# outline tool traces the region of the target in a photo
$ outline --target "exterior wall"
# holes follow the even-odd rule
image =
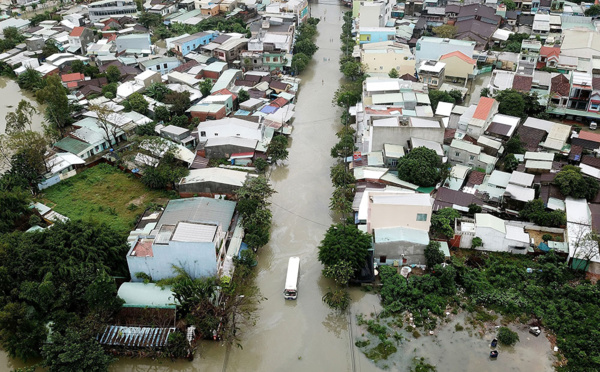
[[[359,44],[371,43],[378,42],[393,40],[395,39],[395,28],[391,28],[391,31],[361,31],[359,38]]]
[[[213,55],[216,58],[225,62],[231,62],[239,58],[241,52],[247,48],[247,42],[244,42],[227,51],[222,50],[218,48],[214,50]]]
[[[359,24],[363,27],[384,27],[387,20],[385,17],[385,3],[367,2],[367,5],[363,5],[361,4],[359,12]],[[375,6],[372,4],[377,4],[380,6]]]
[[[453,56],[442,60],[446,63],[445,74],[447,79],[458,78],[463,79],[467,79],[469,74],[473,74],[474,69],[474,65],[468,63],[457,57]]]
[[[244,147],[236,145],[219,145],[217,146],[206,146],[205,149],[206,158],[227,158],[235,153],[252,152],[255,150],[254,148]]]
[[[478,154],[474,154],[462,149],[459,149],[451,147],[448,150],[448,157],[449,161],[453,164],[462,164],[468,166],[478,166]]]
[[[372,147],[371,151],[382,151],[384,143],[391,143],[406,146],[411,137],[432,141],[442,144],[444,139],[444,128],[419,128],[407,126],[400,126],[398,127],[371,127],[372,135],[371,141]]]
[[[393,265],[395,260],[402,264],[402,258],[406,259],[405,264],[425,264],[424,250],[426,246],[421,244],[402,241],[397,242],[379,243],[374,243],[374,257],[379,265]],[[381,264],[381,256],[386,255],[386,262]]]
[[[483,243],[483,247],[479,247],[478,250],[492,251],[497,252],[506,252],[507,248],[504,246],[504,242],[505,234],[498,231],[494,229],[488,228],[477,227],[475,236],[481,238]]]
[[[177,42],[173,43],[176,45],[176,49],[184,56],[193,51],[200,46],[205,45],[209,43],[216,38],[216,34],[210,34],[208,35],[204,35],[193,40],[188,41],[184,43],[180,44]]]
[[[201,243],[175,242],[171,241],[168,245],[153,245],[153,257],[138,257],[128,254],[127,261],[132,281],[137,282],[143,281],[134,275],[138,272],[143,272],[149,275],[155,280],[159,280],[173,277],[175,274],[172,267],[175,265],[183,268],[194,278],[212,276],[217,274],[217,268],[216,251],[213,243]]]
[[[169,73],[171,70],[177,67],[181,64],[179,61],[169,61],[171,62],[157,64],[155,65],[151,65],[144,68],[144,70],[148,70],[155,71],[159,72],[162,75]]]
[[[407,55],[399,53],[366,53],[362,50],[361,55],[361,63],[368,65],[367,72],[370,73],[387,73],[391,70],[394,69],[398,70],[400,76],[407,74],[415,75],[415,59],[406,59]]]
[[[373,229],[389,227],[404,227],[428,231],[430,227],[430,222],[432,210],[431,206],[396,205],[384,204],[377,204],[369,203],[367,230],[370,234]],[[417,214],[427,214],[426,221],[417,221]]]

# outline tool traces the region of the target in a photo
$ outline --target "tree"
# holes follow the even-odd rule
[[[15,222],[22,216],[27,214],[31,196],[21,188],[17,187],[11,187],[10,183],[8,179],[10,176],[4,174],[0,183],[0,234],[11,232],[15,229]]]
[[[308,39],[304,39],[297,42],[294,47],[294,53],[302,53],[310,57],[312,57],[316,52],[319,48],[315,44],[315,43]]]
[[[344,84],[335,91],[332,103],[340,107],[347,108],[354,106],[361,101],[362,97],[362,83],[359,81],[351,83]]]
[[[440,101],[443,102],[455,103],[456,99],[451,95],[447,92],[438,90],[430,90],[429,92],[429,96],[431,103],[431,105],[434,110],[437,109],[437,106]]]
[[[183,92],[173,92],[169,93],[164,96],[164,102],[171,105],[170,111],[172,115],[184,115],[186,111],[191,105],[190,96],[190,92],[185,91]]]
[[[291,67],[292,71],[296,72],[295,73],[295,74],[299,74],[307,68],[310,62],[310,57],[303,53],[295,53],[292,58]]]
[[[171,115],[168,109],[164,106],[156,106],[154,109],[154,119],[159,122],[161,122],[161,121],[165,123],[169,122],[171,118]]]
[[[94,335],[84,331],[68,328],[63,336],[59,331],[52,334],[52,342],[47,343],[43,346],[42,353],[44,360],[43,365],[48,368],[50,372],[77,371],[103,372],[108,370],[109,365],[115,360],[112,357],[105,353],[103,348],[96,339]]]
[[[84,73],[85,67],[84,63],[80,60],[76,60],[71,62],[71,71],[74,73]]]
[[[522,94],[514,89],[509,89],[507,90],[499,91],[495,98],[499,103],[498,109],[501,114],[519,117],[523,117],[525,113],[526,104]]]
[[[497,337],[499,342],[503,345],[509,346],[513,346],[515,344],[519,341],[519,338],[518,333],[515,332],[506,327],[501,327],[498,329],[498,333]]]
[[[288,137],[281,135],[277,136],[274,136],[271,141],[268,147],[267,154],[273,161],[284,160],[288,158],[289,153],[287,149],[288,143]]]
[[[520,136],[516,133],[512,138],[508,140],[505,146],[505,151],[509,154],[521,154],[525,153],[525,148],[523,147],[523,143],[520,139]]]
[[[467,212],[471,215],[474,215],[482,212],[482,208],[480,205],[473,203],[472,203],[468,205],[469,212]]]
[[[157,82],[153,83],[145,90],[144,94],[162,103],[166,95],[173,93],[165,84],[161,83],[155,83]]]
[[[162,18],[160,15],[152,13],[144,12],[143,12],[139,15],[138,19],[138,23],[142,25],[146,28],[154,27],[159,26],[162,22]]]
[[[41,53],[42,58],[47,58],[54,54],[59,53],[61,52],[53,39],[47,39],[42,49],[42,55]]]
[[[243,89],[238,92],[238,102],[241,103],[246,101],[250,99],[250,95],[249,94],[246,90]]]
[[[205,79],[199,84],[199,88],[201,93],[203,97],[210,95],[212,87],[214,85],[212,80],[210,79]]]
[[[515,156],[511,153],[509,153],[504,159],[503,164],[504,168],[504,172],[505,171],[510,173],[517,169],[519,162]]]
[[[11,134],[16,132],[20,132],[24,131],[28,126],[31,131],[32,117],[33,115],[38,113],[37,111],[29,101],[22,99],[19,103],[15,112],[11,112],[7,114],[5,118],[6,124],[6,128],[5,130],[7,134]]]
[[[130,109],[143,115],[144,115],[148,112],[147,111],[149,104],[148,102],[141,93],[137,92],[131,95],[127,100]]]
[[[34,92],[41,88],[43,84],[42,77],[40,73],[32,68],[28,68],[18,76],[17,81],[20,88]]]
[[[368,249],[370,249],[372,244],[372,239],[370,235],[359,230],[353,225],[336,224],[331,226],[326,233],[318,248],[319,251],[318,256],[319,261],[325,266],[331,266],[343,261],[347,262],[355,272],[364,266],[368,255]]]
[[[558,210],[552,211],[550,212],[546,211],[545,205],[541,199],[536,199],[526,203],[519,213],[520,217],[533,222],[538,225],[542,226],[557,227],[564,226],[566,223],[566,219],[564,211]]]
[[[105,72],[107,79],[109,83],[117,83],[119,82],[121,77],[121,73],[117,66],[111,65],[110,67],[109,65]]]
[[[431,241],[424,250],[424,252],[426,263],[429,268],[433,268],[435,265],[439,265],[445,261],[445,256],[441,249],[441,244],[437,241]]]
[[[475,237],[472,239],[471,248],[474,249],[483,246],[483,242],[481,238],[477,237]]]
[[[325,267],[322,272],[325,277],[335,280],[338,284],[342,285],[346,285],[354,275],[354,269],[350,263],[346,261],[341,261],[332,265]]]
[[[92,112],[96,115],[97,119],[97,123],[100,128],[104,131],[104,138],[110,147],[114,141],[117,145],[119,142],[118,135],[119,127],[115,125],[111,122],[111,118],[116,114],[108,106],[104,105],[89,105],[88,110]]]
[[[480,97],[490,97],[491,93],[490,94],[490,89],[487,87],[485,87],[481,89],[480,93]]]
[[[424,147],[418,147],[403,157],[399,159],[397,165],[398,177],[405,181],[413,183],[417,185],[427,187],[434,186],[440,179],[440,174],[441,160],[435,151]]]
[[[104,85],[102,88],[102,95],[104,95],[107,93],[112,93],[114,97],[115,95],[116,97],[118,86],[118,84],[116,83],[109,83],[111,84]]]
[[[455,26],[446,24],[441,26],[435,27],[432,30],[435,35],[440,38],[446,38],[453,39],[457,32],[457,27]]]
[[[345,290],[339,289],[337,290],[329,290],[322,298],[323,302],[324,302],[331,308],[338,311],[342,312],[346,310],[350,304],[351,299],[349,293]]]
[[[588,200],[593,200],[600,189],[600,186],[595,179],[588,177],[584,177],[579,167],[569,165],[565,165],[562,169],[556,176],[553,182],[556,186],[558,186],[562,194],[566,196],[571,196],[575,198],[585,198]]]
[[[502,5],[503,3],[506,7],[506,10],[509,11],[513,11],[517,9],[515,2],[512,0],[502,0]]]
[[[330,199],[330,209],[335,212],[342,214],[344,217],[352,212],[352,205],[354,194],[354,189],[353,185],[343,185],[335,188],[331,198]]]
[[[268,166],[268,164],[266,160],[262,158],[256,158],[258,159],[254,160],[254,166],[259,173],[264,173],[266,170]]]
[[[457,210],[450,208],[442,208],[433,214],[431,218],[431,229],[436,232],[440,233],[449,239],[454,237],[454,226],[455,220],[461,216]]]
[[[336,187],[354,184],[356,181],[353,173],[348,171],[343,163],[337,163],[330,168],[330,175],[332,183]]]
[[[600,15],[600,5],[592,5],[586,10],[585,11],[585,16],[590,17],[595,17],[599,15]]]
[[[136,134],[140,136],[156,136],[158,135],[155,130],[156,124],[155,122],[149,122],[149,123],[136,126],[135,131]]]
[[[399,78],[399,71],[394,68],[393,68],[389,71],[388,75],[389,77],[394,79]]]
[[[347,79],[355,80],[363,75],[365,70],[366,70],[365,65],[361,64],[362,63],[355,61],[351,61],[353,62],[347,62],[342,65],[341,64],[340,70],[344,75]]]
[[[67,96],[67,90],[62,84],[60,77],[57,75],[53,75],[45,78],[46,84],[44,88],[39,90],[36,94],[36,96],[39,102],[46,105],[44,116],[49,125],[51,130],[59,132],[62,138],[67,126],[71,124],[72,118],[73,106],[70,105]]]
[[[15,27],[7,27],[3,29],[3,33],[4,39],[17,40],[15,41],[20,42],[25,39],[20,33],[18,29]]]
[[[156,167],[152,166],[145,166],[141,181],[148,187],[154,189],[164,189],[169,186],[173,189],[175,189],[177,184],[181,179],[189,174],[189,170],[185,167],[178,164],[173,154],[174,149],[169,149],[162,157]]]

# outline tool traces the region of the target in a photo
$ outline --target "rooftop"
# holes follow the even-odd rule
[[[152,308],[175,309],[177,302],[169,286],[165,286],[164,289],[153,283],[144,284],[146,283],[124,282],[119,288],[117,295],[125,301],[122,307]]]

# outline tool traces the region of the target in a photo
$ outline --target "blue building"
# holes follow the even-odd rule
[[[217,32],[211,31],[206,32],[199,32],[183,38],[177,40],[172,43],[174,50],[184,56],[200,47],[209,43],[213,40],[218,36]]]
[[[127,255],[127,261],[132,281],[138,282],[144,280],[135,275],[140,272],[150,276],[154,280],[159,280],[176,276],[173,266],[181,267],[194,278],[218,275],[225,260],[226,245],[227,239],[230,235],[230,226],[234,213],[236,202],[231,201],[201,197],[171,200],[163,212],[155,216],[151,215],[143,218],[135,230],[130,233],[129,239],[131,247]]]
[[[372,43],[386,41],[391,40],[395,40],[396,31],[396,27],[360,27],[359,30],[359,44]]]

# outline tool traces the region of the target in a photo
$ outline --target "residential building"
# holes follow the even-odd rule
[[[458,126],[458,131],[468,135],[476,139],[483,134],[492,121],[495,115],[498,111],[498,103],[495,99],[487,97],[481,97],[477,105],[471,105],[459,119]]]
[[[400,193],[396,192],[370,192],[368,196],[367,219],[367,232],[371,233],[375,229],[394,227],[400,227],[414,229],[424,231],[429,231],[431,222],[432,204],[432,200],[429,194]]]
[[[484,132],[488,136],[498,139],[504,142],[509,140],[512,136],[520,122],[521,118],[501,114],[497,114],[493,116],[491,123]]]
[[[569,249],[569,253],[570,267],[586,271],[593,274],[600,274],[600,250],[598,246],[598,242],[589,238],[598,223],[597,219],[597,215],[593,216],[589,205],[585,199],[574,199],[568,196],[565,200]]]
[[[550,99],[550,103],[555,106],[562,108],[566,108],[568,104],[570,95],[570,78],[562,74],[558,74],[551,79]]]
[[[361,1],[359,5],[359,9],[358,22],[361,27],[385,27],[391,15],[391,7],[390,2],[382,1]]]
[[[537,13],[534,17],[534,21],[532,27],[532,34],[540,37],[544,40],[547,38],[550,32],[550,14],[545,14]]]
[[[71,53],[74,53],[80,50],[81,54],[85,55],[87,52],[87,46],[94,41],[94,34],[92,30],[84,27],[74,27],[71,31],[68,37],[69,47],[67,51]]]
[[[444,127],[440,119],[429,119],[412,117],[408,118],[399,118],[397,115],[380,119],[373,119],[369,131],[368,143],[369,147],[369,152],[378,151],[382,151],[384,144],[408,145],[411,138],[417,138],[442,143],[444,138]]]
[[[250,176],[248,172],[222,168],[215,168],[192,169],[188,175],[180,180],[178,187],[179,195],[183,197],[200,196],[212,197],[226,195],[231,197],[235,196],[237,190],[239,190]]]
[[[54,147],[75,155],[84,160],[108,149],[119,140],[125,140],[127,135],[119,128],[111,125],[109,132],[110,136],[110,141],[106,139],[107,134],[100,126],[95,118],[89,117],[76,122],[71,126],[75,129],[66,136],[54,144]]]
[[[275,17],[264,17],[262,22],[256,22],[251,25],[252,38],[248,42],[247,51],[243,51],[241,57],[245,68],[254,70],[267,71],[282,70],[291,67],[291,55],[295,29],[295,24],[292,20]]]
[[[144,273],[156,280],[166,279],[175,276],[174,266],[182,268],[193,278],[213,276],[219,275],[225,261],[226,243],[231,233],[230,229],[236,203],[232,201],[211,198],[197,197],[170,201],[160,215],[157,221],[131,233],[131,247],[127,254],[127,261],[132,281],[137,282],[143,280],[135,274],[140,272]]]
[[[176,40],[172,42],[172,49],[176,51],[180,55],[184,56],[200,47],[200,46],[208,44],[218,36],[217,32],[210,31],[208,32],[199,32]]]
[[[448,154],[447,152],[448,159],[451,164],[461,164],[473,168],[479,168],[484,170],[487,175],[492,172],[495,165],[495,161],[490,161],[490,158],[496,159],[484,153],[483,154],[481,147],[473,144],[469,142],[457,139],[453,139],[448,149]]]
[[[556,68],[558,64],[559,60],[560,52],[560,47],[556,47],[542,46],[539,53],[539,59],[537,64],[537,68],[540,69],[544,67],[552,68]]]
[[[429,60],[425,60],[420,63],[418,70],[418,75],[419,81],[425,84],[430,88],[437,89],[443,84],[445,77],[445,71],[446,63],[435,61]]]
[[[158,58],[150,59],[140,63],[140,66],[143,71],[154,71],[158,72],[162,75],[168,74],[172,70],[180,65],[181,65],[181,61],[175,57],[160,57]]]
[[[414,264],[419,265],[426,263],[424,252],[429,242],[429,236],[427,231],[403,227],[388,227],[384,228],[378,228],[373,230],[373,247],[375,260],[378,265],[393,265],[397,266]]]
[[[213,120],[202,122],[198,125],[197,129],[200,142],[206,142],[206,140],[216,137],[238,137],[262,141],[266,127],[258,123],[231,117],[217,120]]]
[[[225,118],[227,115],[227,110],[226,105],[222,104],[200,103],[192,106],[185,112],[190,113],[191,118],[197,118],[201,121],[212,120],[217,120]]]
[[[548,121],[531,117],[529,117],[523,124],[523,128],[530,128],[544,131],[546,134],[545,140],[539,142],[539,146],[545,149],[548,151],[556,153],[566,151],[567,145],[566,147],[567,140],[571,133],[571,126]]]
[[[418,64],[423,60],[438,60],[443,55],[457,51],[460,52],[468,57],[473,57],[476,42],[474,41],[447,39],[432,37],[421,37],[417,42],[415,48],[415,63]]]
[[[475,249],[479,250],[497,252],[507,252],[521,254],[525,254],[530,244],[530,239],[529,234],[524,231],[524,225],[517,223],[511,223],[489,214],[477,213],[474,219],[462,218],[456,220],[455,233],[459,238],[460,248],[471,248],[473,238],[478,237],[482,240],[483,245]]]
[[[472,58],[459,51],[456,51],[440,56],[440,62],[444,62],[446,64],[445,69],[445,78],[454,82],[466,82],[469,78],[473,76],[476,65],[476,61]]]
[[[137,7],[135,1],[131,0],[102,0],[91,3],[88,5],[89,13],[89,17],[92,22],[97,22],[103,19],[113,17],[135,16],[137,13]]]
[[[63,180],[71,177],[77,174],[77,169],[85,163],[85,161],[79,157],[69,152],[65,152],[63,153],[57,153],[45,160],[47,172],[38,186],[40,190],[47,188]]]
[[[359,27],[359,44],[379,42],[387,41],[391,40],[395,40],[396,30],[394,27]]]

